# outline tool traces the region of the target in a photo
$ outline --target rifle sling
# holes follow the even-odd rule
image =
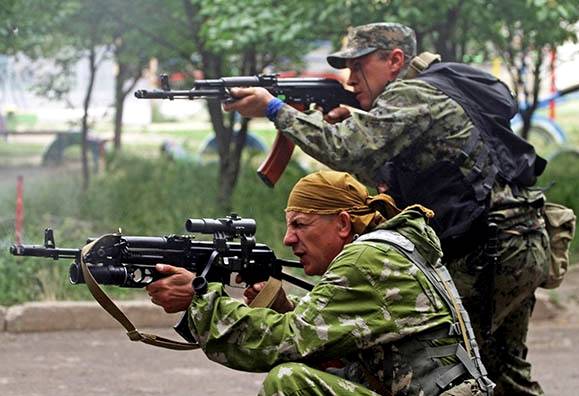
[[[149,345],[161,347],[174,350],[192,350],[200,348],[200,344],[176,341],[153,334],[143,333],[138,330],[130,320],[110,298],[102,289],[96,281],[85,263],[84,258],[96,243],[101,240],[102,237],[86,245],[81,249],[80,260],[81,269],[87,286],[91,294],[100,306],[124,327],[127,331],[127,335],[131,341],[139,341]],[[282,284],[281,280],[270,277],[265,286],[251,303],[249,307],[269,307],[274,303],[281,288]]]
[[[127,331],[128,338],[132,341],[140,341],[146,344],[176,350],[192,350],[200,348],[199,344],[188,343],[176,341],[152,334],[143,333],[137,330],[131,321],[109,297],[101,288],[96,281],[89,270],[84,260],[85,255],[89,252],[96,242],[102,238],[100,238],[86,245],[81,249],[80,260],[81,269],[87,286],[90,292],[94,298],[99,304],[106,311],[124,327]]]

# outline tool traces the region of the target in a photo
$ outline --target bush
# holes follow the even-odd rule
[[[44,227],[54,228],[57,247],[82,247],[87,238],[121,230],[126,235],[158,235],[185,234],[184,225],[187,218],[224,217],[228,213],[220,213],[217,204],[217,164],[188,163],[123,156],[111,162],[106,173],[93,178],[89,189],[84,193],[79,192],[80,179],[76,177],[57,177],[33,186],[27,186],[24,200],[26,243],[40,244],[43,239]],[[7,250],[14,232],[10,221],[0,228],[0,305],[9,305],[33,300],[76,299],[92,299],[85,287],[70,285],[68,281],[68,262],[34,258],[22,258],[10,256]],[[291,257],[291,252],[283,249],[281,242],[285,229],[285,219],[283,211],[290,189],[304,172],[293,163],[273,190],[267,187],[257,178],[254,168],[242,170],[233,200],[234,211],[243,217],[254,217],[258,223],[256,239],[271,246],[280,257]],[[138,295],[144,296],[143,291],[109,287],[106,291],[116,298],[132,298]],[[1,213],[14,213],[14,199],[2,199],[0,203]]]

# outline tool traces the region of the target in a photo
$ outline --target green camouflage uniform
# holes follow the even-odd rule
[[[380,383],[386,383],[392,395],[429,395],[420,389],[419,380],[440,367],[456,363],[455,355],[432,358],[416,345],[420,336],[437,346],[460,343],[458,337],[448,335],[452,318],[442,299],[418,267],[386,243],[363,241],[348,244],[334,260],[311,292],[299,300],[293,311],[281,314],[266,308],[252,308],[226,295],[222,284],[210,283],[206,295],[194,297],[189,310],[189,324],[192,332],[209,358],[231,368],[254,372],[270,371],[260,394],[275,395],[376,395],[367,383],[365,371],[373,374]],[[418,250],[429,263],[437,262],[441,253],[437,237],[418,212],[408,209],[382,225],[381,228],[394,229],[413,242]],[[390,352],[391,372],[385,374],[384,351]],[[327,361],[340,360],[340,368],[327,368]],[[427,338],[427,335],[441,330],[442,336]],[[478,387],[470,380],[467,385],[476,391]]]
[[[484,248],[479,248],[465,256],[447,263],[448,268],[462,297],[463,303],[469,312],[471,320],[481,348],[481,355],[491,379],[497,383],[495,395],[539,395],[543,393],[539,384],[531,379],[531,365],[525,360],[527,352],[526,339],[529,322],[535,302],[534,291],[545,281],[549,262],[549,244],[544,221],[539,209],[533,208],[533,203],[540,203],[544,197],[541,192],[524,189],[514,194],[509,186],[498,183],[493,190],[491,199],[493,203],[488,217],[499,225],[499,259],[496,271],[494,298],[492,302],[494,310],[492,325],[493,335],[487,338],[479,334],[482,320],[480,316],[480,301],[488,299],[485,292],[486,280],[475,268],[485,262]],[[500,209],[500,207],[512,207],[509,209]]]
[[[434,87],[423,81],[411,79],[394,81],[378,96],[369,112],[352,108],[352,117],[334,125],[324,122],[321,112],[300,113],[286,104],[281,108],[275,120],[276,127],[295,142],[306,153],[333,169],[350,172],[367,185],[375,185],[379,169],[386,162],[391,160],[411,145],[418,148],[412,162],[405,164],[410,170],[418,172],[431,168],[440,158],[457,158],[474,127],[459,104]],[[541,387],[530,379],[530,364],[525,361],[526,350],[525,343],[529,319],[534,305],[534,290],[544,281],[546,260],[546,244],[544,224],[536,209],[528,208],[500,212],[501,204],[535,201],[534,194],[525,188],[514,191],[496,181],[491,194],[491,210],[496,212],[501,232],[500,265],[497,269],[494,324],[495,338],[499,343],[485,342],[479,336],[478,341],[483,347],[482,357],[491,379],[498,383],[494,394],[519,394],[542,395]],[[482,256],[480,250],[446,263],[460,292],[465,298],[465,306],[471,315],[475,329],[480,332],[480,319],[477,315],[481,305],[481,300],[473,287],[479,277],[473,258]],[[490,171],[491,157],[487,155],[478,165],[484,178]],[[459,167],[465,176],[471,171],[475,161],[468,159]],[[473,152],[478,152],[485,143],[479,135]]]

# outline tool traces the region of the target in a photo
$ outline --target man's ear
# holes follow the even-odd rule
[[[404,66],[405,60],[405,55],[403,51],[399,48],[394,48],[390,53],[389,57],[391,65],[391,70],[395,77],[398,75]]]
[[[344,211],[343,211],[338,214],[338,233],[342,238],[346,239],[351,235],[352,231],[352,227],[351,218],[348,212]]]

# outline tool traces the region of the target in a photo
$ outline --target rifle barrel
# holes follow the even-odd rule
[[[80,249],[71,249],[51,248],[40,245],[12,245],[10,248],[10,254],[17,256],[49,257],[56,260],[60,258],[75,258],[79,257],[80,253]]]

